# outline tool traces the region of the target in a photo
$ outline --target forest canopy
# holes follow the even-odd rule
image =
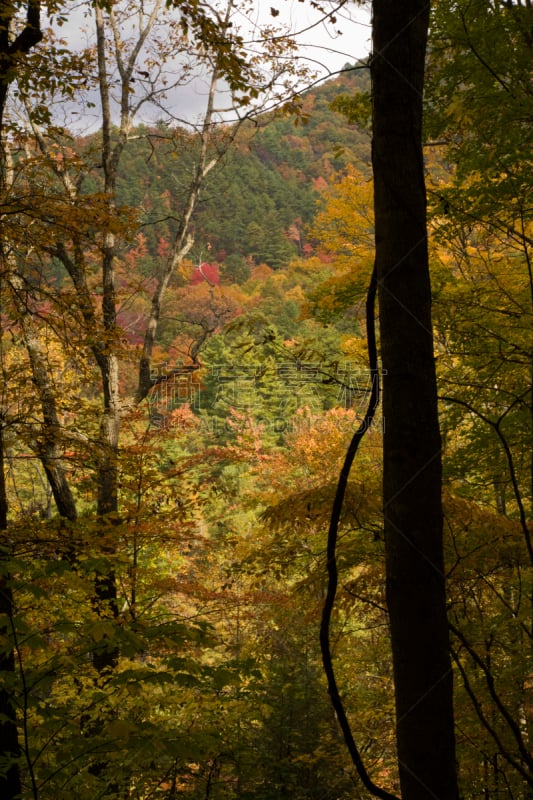
[[[366,798],[519,800],[533,796],[532,609],[533,396],[532,9],[531,2],[403,0],[383,24],[383,0],[374,2],[374,54],[366,61],[353,52],[337,75],[329,75],[302,55],[281,1],[259,16],[254,2],[44,2],[0,2],[0,795],[3,800],[189,798],[193,800],[313,800]],[[446,758],[453,760],[452,789],[436,795],[421,767],[410,784],[406,736],[445,762],[428,727],[409,733],[404,718],[426,707],[417,682],[404,715],[401,667],[412,659],[454,700]],[[351,49],[345,32],[356,3],[305,2],[310,18],[334,36],[332,49]],[[417,557],[439,575],[424,622],[433,650],[419,637],[419,613],[398,611],[434,580],[409,578]],[[342,725],[324,655],[324,611],[331,595],[326,641],[353,748]],[[438,455],[425,490],[411,459],[426,446]],[[402,579],[391,562],[406,541],[417,546]],[[201,101],[193,117],[175,100],[193,85]],[[420,58],[397,70],[410,34]],[[399,521],[408,487],[413,521],[406,534]],[[388,261],[383,249],[395,225],[398,246]],[[389,67],[407,86],[386,92]],[[438,507],[435,537],[429,517],[430,494]],[[421,227],[402,256],[415,214]],[[332,520],[344,479],[332,551]],[[401,350],[408,329],[417,345]],[[391,464],[402,487],[391,491]],[[399,615],[410,631],[397,635]]]

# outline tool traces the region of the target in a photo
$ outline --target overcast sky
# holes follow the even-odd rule
[[[335,23],[322,21],[324,14],[311,7],[310,0],[255,0],[256,12],[254,23],[258,25],[271,24],[280,25],[294,33],[300,52],[322,79],[326,78],[341,70],[345,65],[366,57],[370,50],[371,27],[369,6],[363,7],[351,2],[348,8],[334,14]],[[203,85],[199,83],[180,91],[179,102],[188,106],[191,114],[199,113],[203,110],[205,93]],[[328,6],[335,10],[335,3],[329,2]],[[278,13],[273,17],[272,10]]]
[[[325,4],[332,10],[336,22],[320,22],[324,15],[312,7],[309,0],[256,0],[259,23],[265,23],[275,21],[298,33],[297,40],[302,50],[314,61],[327,67],[333,71],[341,69],[348,62],[352,63],[357,59],[365,57],[369,53],[371,29],[369,3],[364,8],[352,2],[339,11],[335,11],[335,3],[331,1]],[[279,13],[272,17],[272,11]]]
[[[320,78],[326,78],[338,71],[347,63],[352,63],[368,54],[370,47],[370,10],[350,1],[346,9],[336,10],[336,4],[330,0],[325,3],[334,18],[324,22],[322,13],[313,8],[309,0],[254,0],[254,11],[251,16],[251,26],[266,25],[276,25],[294,33],[299,47],[299,54],[304,56]],[[177,120],[192,122],[201,116],[205,106],[207,90],[204,80],[198,79],[169,93],[166,105],[173,113]],[[87,17],[87,3],[72,3],[69,22],[61,28],[60,32],[72,46],[82,48],[87,45],[94,29],[94,21]],[[87,130],[100,126],[99,113],[92,114],[86,110],[82,113],[78,112],[68,121],[64,121],[67,127]],[[157,109],[145,107],[139,116],[139,121],[152,121],[158,117]],[[246,26],[250,23],[239,13],[237,4],[236,24]],[[98,97],[91,98],[98,104]],[[77,119],[79,124],[73,123]]]

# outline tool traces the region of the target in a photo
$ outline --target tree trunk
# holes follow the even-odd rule
[[[12,637],[7,625],[4,621],[0,627],[0,756],[4,762],[0,771],[0,796],[5,800],[13,800],[21,796],[21,785],[18,759],[20,752],[15,708],[11,692],[15,669],[15,655],[10,642]],[[4,150],[4,113],[10,84],[14,75],[14,66],[21,55],[28,52],[43,39],[40,24],[40,0],[29,0],[26,6],[26,24],[19,34],[12,38],[11,24],[19,5],[12,2],[0,2],[0,198],[4,193],[6,177]],[[0,544],[0,616],[5,620],[11,620],[13,613],[13,597],[7,565],[10,557],[10,546],[2,537]],[[0,419],[0,534],[4,534],[7,528],[7,502],[5,478],[3,422]],[[3,242],[0,242],[2,250],[2,268],[4,259]]]
[[[12,632],[9,628],[9,622],[13,616],[13,597],[8,569],[11,549],[7,541],[0,541],[0,615],[4,621],[0,624],[0,756],[3,762],[0,766],[0,797],[4,800],[13,800],[21,796],[21,784],[18,760],[20,753],[15,707],[12,697],[12,691],[15,674],[15,656],[12,644]],[[7,501],[5,476],[3,424],[0,420],[0,535],[5,534],[7,527]]]
[[[451,667],[449,652],[442,542],[441,451],[433,345],[426,223],[426,203],[421,134],[425,52],[430,4],[425,0],[374,0],[372,78],[373,110],[373,166],[375,189],[375,229],[382,363],[384,375],[383,407],[384,423],[384,474],[383,483],[386,553],[386,578],[396,697],[398,761],[403,800],[457,800],[458,794],[456,771]]]
[[[17,12],[21,10],[20,5],[12,0],[0,0],[0,145],[3,141],[3,124],[5,107],[9,88],[18,67],[20,70],[20,56],[27,53],[41,41],[43,37],[40,18],[41,6],[40,0],[29,0],[25,5],[25,25],[16,36],[12,28]]]

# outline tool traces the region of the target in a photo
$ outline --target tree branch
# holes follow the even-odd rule
[[[336,555],[339,522],[351,467],[362,439],[372,423],[379,403],[380,389],[378,371],[375,329],[375,302],[377,286],[376,266],[374,265],[366,299],[366,321],[369,362],[372,378],[372,388],[366,414],[349,445],[339,477],[331,515],[327,544],[327,562],[328,582],[326,596],[323,608],[320,630],[320,641],[324,671],[326,675],[330,697],[342,731],[351,759],[364,786],[373,796],[386,800],[397,800],[396,796],[376,785],[371,779],[362,760],[361,754],[355,742],[336,680],[330,644],[330,632],[331,618],[335,602],[338,580],[338,569]]]
[[[533,768],[533,758],[529,752],[518,725],[504,704],[496,690],[494,677],[486,663],[479,655],[457,627],[450,623],[450,629],[464,647],[474,662],[481,670],[484,676],[489,693],[496,707],[505,721],[517,744],[522,760],[528,766],[529,772],[514,759],[510,755],[503,746],[498,736],[485,717],[480,704],[469,683],[466,673],[453,649],[452,653],[462,675],[465,688],[473,703],[479,718],[498,746],[502,754],[524,778],[530,786],[533,786],[533,778],[531,772]]]

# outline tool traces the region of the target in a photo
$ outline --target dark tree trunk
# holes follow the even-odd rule
[[[378,285],[383,382],[384,448],[384,501],[387,591],[396,696],[398,759],[403,800],[456,800],[458,796],[456,771],[452,687],[442,545],[441,452],[433,345],[426,223],[426,203],[421,136],[423,82],[429,11],[428,0],[374,0],[372,76],[373,108],[373,165],[375,194],[376,262]]]
[[[4,800],[14,800],[22,795],[18,761],[20,750],[16,720],[16,712],[12,697],[12,688],[15,670],[15,657],[12,644],[12,634],[9,623],[13,615],[13,597],[8,569],[8,563],[10,555],[10,547],[3,539],[7,526],[7,503],[5,475],[3,429],[0,422],[0,538],[0,599],[0,615],[4,621],[0,624],[0,757],[7,762],[7,768],[0,770],[0,797]]]
[[[28,0],[25,6],[26,14],[25,25],[16,37],[12,37],[11,24],[20,8],[20,4],[9,0],[0,0],[0,140],[3,140],[3,118],[9,87],[13,79],[15,70],[19,65],[20,54],[26,54],[42,40],[41,19],[40,21],[41,4],[40,0]]]
[[[12,638],[9,623],[13,614],[13,596],[8,569],[11,549],[4,536],[7,528],[7,501],[5,479],[3,423],[0,419],[0,615],[4,621],[0,627],[0,755],[7,765],[0,773],[0,797],[4,800],[14,800],[22,795],[18,760],[20,753],[15,708],[11,692],[15,669],[15,656],[11,644]],[[9,89],[20,55],[28,52],[42,40],[40,20],[40,0],[28,0],[26,7],[26,24],[19,34],[12,39],[11,23],[20,5],[9,0],[0,0],[0,200],[5,188],[4,127],[4,113]],[[0,240],[2,251],[2,271],[4,259],[3,244]]]

